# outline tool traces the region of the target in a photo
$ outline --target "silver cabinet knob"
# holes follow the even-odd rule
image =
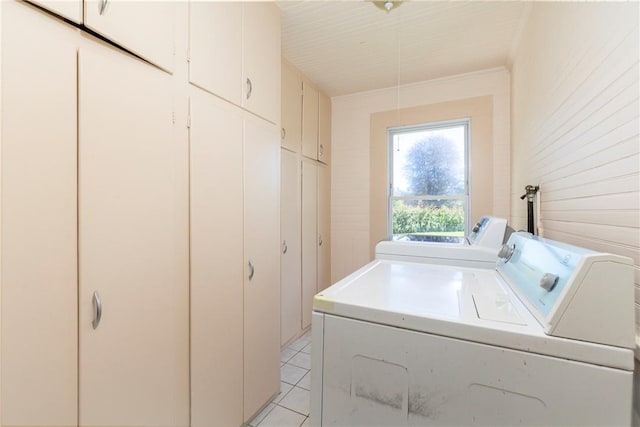
[[[284,140],[285,140],[286,136],[286,130],[283,126],[283,128],[281,128],[281,139]]]
[[[100,0],[99,3],[99,15],[103,15],[104,12],[106,8],[108,0]]]
[[[249,77],[248,79],[247,77],[246,81],[247,89],[246,97],[247,101],[251,96],[252,92],[252,83]]]
[[[288,250],[288,246],[287,245],[286,240],[283,240],[282,245],[282,254],[286,254]]]
[[[255,271],[255,268],[251,260],[249,260],[248,263],[249,272],[248,279],[251,281],[253,279]]]
[[[101,300],[97,291],[94,291],[92,299],[93,307],[93,315],[92,326],[95,331],[99,325],[101,320],[102,310],[102,305]]]

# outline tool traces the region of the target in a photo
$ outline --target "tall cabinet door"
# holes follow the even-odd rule
[[[318,213],[317,204],[318,174],[318,165],[313,161],[303,160],[302,163],[302,328],[310,327],[313,300],[313,296],[317,293],[317,218]]]
[[[329,166],[320,164],[318,167],[318,236],[317,293],[331,285],[331,270],[330,266],[331,262],[331,222],[330,217],[331,181],[330,170]]]
[[[77,128],[76,84],[77,57],[73,31],[34,9],[18,2],[3,2],[2,7],[2,95],[0,109],[2,129],[1,182],[2,229],[1,286],[1,374],[0,425],[31,425],[68,426],[77,424],[77,253],[76,164]]]
[[[301,212],[300,164],[295,153],[282,148],[281,153],[281,278],[281,345],[285,344],[299,332],[301,327],[301,312],[300,307],[301,293]]]
[[[280,152],[278,127],[259,119],[247,117],[244,127],[244,245],[245,276],[244,285],[244,416],[247,421],[279,391],[280,381],[280,206],[279,198],[280,184]]]
[[[184,426],[189,424],[188,182],[188,141],[177,138],[178,132],[172,122],[171,80],[169,75],[144,63],[101,46],[88,46],[79,53],[79,212],[79,424],[83,426]]]
[[[242,263],[243,255],[243,178],[242,174],[243,124],[239,110],[205,92],[194,89],[191,98],[190,154],[191,276],[191,427],[240,426],[243,421],[243,269]]]

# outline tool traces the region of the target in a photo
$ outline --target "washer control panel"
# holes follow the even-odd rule
[[[605,344],[634,348],[634,306],[633,263],[630,258],[607,253],[603,253],[539,237],[523,232],[512,233],[500,252],[496,267],[499,274],[541,324],[546,334]]]

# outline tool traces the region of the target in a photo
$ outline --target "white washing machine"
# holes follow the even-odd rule
[[[635,336],[634,323],[633,263],[627,258],[600,253],[520,233],[513,233],[494,269],[427,264],[377,259],[314,297],[312,364],[311,424],[318,426],[419,426],[430,425],[538,426],[631,425]]]
[[[380,259],[441,264],[483,268],[494,268],[497,258],[498,251],[504,242],[507,229],[507,219],[486,216],[480,219],[474,226],[470,235],[465,237],[437,236],[431,235],[421,236],[405,235],[402,240],[382,241],[376,245],[376,259]]]

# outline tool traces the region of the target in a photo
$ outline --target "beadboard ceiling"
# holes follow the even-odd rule
[[[335,96],[393,86],[502,66],[506,66],[528,14],[528,3],[517,1],[405,1],[388,13],[376,7],[371,1],[282,1],[277,3],[282,12],[282,55],[329,96]]]

